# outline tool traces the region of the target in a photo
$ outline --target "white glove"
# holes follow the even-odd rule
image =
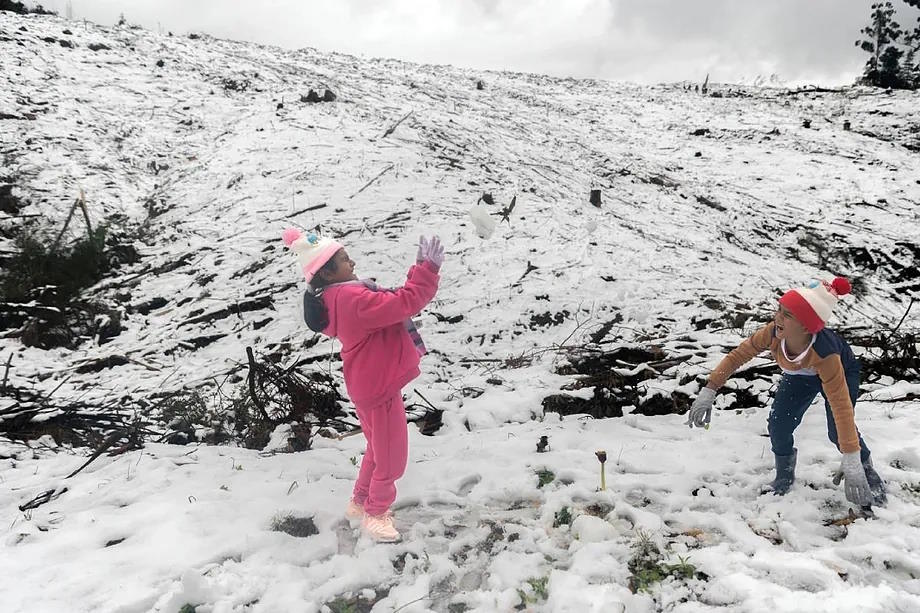
[[[416,263],[420,265],[424,262],[426,256],[429,249],[429,240],[424,237],[425,236],[420,236],[416,258]]]
[[[699,393],[688,412],[688,419],[686,423],[689,427],[708,427],[711,419],[712,406],[716,395],[716,391],[708,387],[704,387]]]
[[[846,499],[855,504],[861,506],[867,506],[871,504],[873,500],[872,496],[860,455],[859,451],[847,453],[842,454],[841,466],[844,476],[845,482],[844,486]]]
[[[444,259],[444,249],[438,236],[432,236],[430,240],[421,235],[419,242],[419,246],[416,260],[418,264],[428,261],[437,270],[441,269]]]

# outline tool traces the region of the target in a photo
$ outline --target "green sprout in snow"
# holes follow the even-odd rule
[[[538,479],[538,488],[541,488],[553,482],[555,478],[555,474],[551,471],[547,469],[541,469],[536,472]]]
[[[548,585],[549,576],[539,578],[531,578],[527,579],[526,586],[517,590],[519,596],[521,600],[521,604],[518,608],[526,608],[530,605],[534,605],[546,600],[548,597]]]
[[[563,525],[570,525],[574,519],[568,507],[565,506],[555,513],[553,527],[559,527]]]

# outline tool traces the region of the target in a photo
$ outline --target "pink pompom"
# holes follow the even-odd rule
[[[831,284],[831,286],[838,296],[841,296],[849,294],[851,290],[851,285],[849,281],[845,278],[841,277],[836,277]]]
[[[302,233],[298,228],[289,227],[284,230],[282,234],[282,238],[287,247],[291,247],[292,243],[302,236]]]

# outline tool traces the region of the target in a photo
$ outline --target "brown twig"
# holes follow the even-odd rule
[[[418,395],[432,410],[439,411],[432,403],[415,388],[413,388],[414,393]]]
[[[66,487],[59,490],[53,489],[45,491],[26,503],[18,507],[20,511],[25,511],[34,509],[50,501],[55,499],[68,490]]]
[[[409,111],[407,114],[397,121],[394,125],[387,129],[381,137],[381,139],[385,138],[394,132],[397,127],[410,116],[412,115],[414,111]]]
[[[327,206],[326,202],[321,204],[311,206],[297,211],[290,214],[283,218],[289,218],[294,217],[303,213],[321,209]]]
[[[78,200],[78,204],[82,210],[85,222],[87,229],[88,236],[92,236],[92,228],[89,217],[85,202],[85,197],[83,191],[81,187],[80,194]]]
[[[74,476],[80,472],[104,453],[124,434],[124,431],[119,430],[115,430],[104,440],[102,444],[85,463],[66,477],[68,479]]]
[[[527,267],[525,271],[522,275],[511,287],[515,287],[521,284],[522,281],[533,271],[538,269],[538,267],[534,265],[528,260],[527,263]]]
[[[252,349],[251,347],[247,346],[246,351],[249,364],[249,369],[248,382],[250,394],[253,402],[267,422],[272,423],[271,419],[268,415],[264,404],[256,393],[255,379],[257,367]]]
[[[335,439],[340,441],[355,435],[360,434],[364,431],[360,428],[337,435],[336,434]]]
[[[887,337],[886,344],[900,327],[907,317],[913,305],[917,298],[912,297],[910,302],[904,314],[901,319],[895,327]]]
[[[395,167],[395,164],[390,164],[381,171],[369,181],[360,189],[348,198],[351,199],[363,192],[363,191],[378,179],[385,173]]]
[[[2,384],[0,384],[0,390],[6,390],[6,388],[11,362],[14,354],[11,352],[6,363],[5,368]]]
[[[310,428],[332,426],[340,431],[353,429],[356,425],[342,419],[346,415],[339,404],[340,397],[331,379],[317,373],[312,376],[304,376],[290,368],[285,368],[269,361],[257,362],[251,348],[247,347],[250,371],[249,376],[249,393],[254,404],[259,410],[263,420],[270,426],[276,426],[282,423],[297,422],[305,428],[301,433],[309,439]]]
[[[77,206],[79,202],[79,198],[75,200],[71,207],[68,215],[63,226],[59,232],[52,246],[50,253],[55,253],[59,245],[61,239],[63,235],[68,227]]]

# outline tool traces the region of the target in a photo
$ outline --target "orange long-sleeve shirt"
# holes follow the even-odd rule
[[[729,353],[712,372],[707,385],[715,389],[720,388],[733,373],[757,355],[768,350],[781,368],[788,372],[803,371],[817,375],[831,407],[838,435],[839,449],[844,453],[861,450],[855,423],[853,402],[851,401],[846,379],[846,372],[859,367],[855,357],[847,343],[831,330],[823,329],[815,337],[814,342],[799,361],[792,361],[785,356],[780,340],[775,337],[774,324],[771,322],[758,330],[750,337]],[[799,373],[791,376],[807,376]]]

